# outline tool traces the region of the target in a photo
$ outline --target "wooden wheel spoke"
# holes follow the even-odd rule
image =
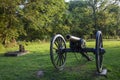
[[[59,60],[60,58],[59,66],[61,66],[61,64],[62,58],[60,54],[59,58],[60,56]]]
[[[53,52],[54,55],[58,53],[56,47],[55,49],[54,47]]]
[[[50,56],[52,63],[56,69],[60,69],[60,71],[65,64],[66,56],[67,55],[63,55],[67,53],[62,52],[63,47],[65,49],[66,48],[66,44],[65,40],[62,35],[58,34],[54,36],[51,42],[50,49],[50,54],[51,58]]]
[[[53,48],[54,50],[58,50],[54,47]]]
[[[63,40],[61,42],[62,47],[65,48],[64,44],[65,46],[65,44]]]
[[[60,66],[61,66],[61,59],[60,55],[58,56],[57,65]]]
[[[61,58],[62,61],[62,65],[64,63],[65,59],[64,55],[62,55],[62,60]]]
[[[63,42],[62,38],[58,38],[58,43],[60,47],[64,46],[61,44],[63,43],[62,40]]]
[[[65,59],[65,55],[63,53],[62,57],[64,61]]]
[[[62,65],[62,55],[60,55],[60,65]]]
[[[62,48],[64,48],[64,44],[65,45],[63,41],[61,43]]]
[[[65,61],[65,57],[61,54],[60,56],[59,54],[59,66],[63,65],[64,61]]]
[[[54,60],[56,61],[58,59],[58,55],[57,55]]]
[[[61,64],[61,60],[60,58],[60,62],[59,66],[63,65]]]
[[[58,39],[57,37],[56,41],[58,44],[59,46],[60,44],[59,37]]]
[[[60,59],[58,55],[57,63],[55,64],[59,65],[59,61]]]
[[[54,42],[56,47],[59,48],[59,44],[56,42]]]

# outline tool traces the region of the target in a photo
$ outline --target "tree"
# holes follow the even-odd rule
[[[72,34],[80,37],[89,37],[90,33],[91,35],[93,31],[92,22],[91,17],[90,19],[91,15],[90,17],[91,12],[88,5],[87,6],[86,2],[81,0],[82,1],[72,1],[69,3],[68,16],[67,23],[70,27],[70,30]]]
[[[68,28],[66,27],[62,27],[65,26],[63,20],[63,16],[66,9],[66,6],[64,0],[30,0],[12,0],[14,1],[8,0],[0,0],[0,34],[0,39],[1,43],[5,44],[9,43],[12,39],[18,39],[19,36],[19,39],[24,40],[22,39],[28,40],[43,39],[47,38],[52,35],[58,32],[62,33],[66,33],[61,30],[64,30]],[[20,7],[21,6],[23,7]]]
[[[30,40],[39,39],[44,39],[49,37],[49,36],[54,34],[58,32],[60,33],[64,33],[63,32],[62,30],[64,29],[63,25],[64,26],[62,21],[63,15],[66,9],[65,3],[64,0],[59,0],[61,1],[57,0],[36,0],[32,1],[34,0],[29,0],[27,4],[25,4],[25,6],[23,10],[24,14],[22,16],[21,14],[23,22],[25,27],[24,29],[26,30],[27,34],[28,35],[24,37],[26,37]]]
[[[21,22],[17,16],[17,9],[20,7],[18,5],[20,4],[20,0],[11,0],[13,1],[9,0],[0,0],[0,5],[1,3],[0,8],[0,42],[4,44],[6,44],[10,42],[12,40],[16,38],[20,35],[24,33],[23,25],[21,25]]]
[[[93,32],[96,32],[98,30],[102,30],[104,34],[105,33],[107,36],[109,34],[113,36],[114,35],[116,35],[117,25],[116,27],[116,22],[118,22],[118,20],[116,16],[117,14],[118,16],[118,12],[114,12],[114,15],[111,11],[110,13],[110,10],[119,11],[118,6],[119,8],[119,3],[120,1],[118,0],[112,0],[114,1],[106,0],[86,0],[89,5],[90,6],[93,13],[92,14],[93,18],[91,19],[93,19],[95,31]]]
[[[110,27],[108,32],[111,33],[111,36],[117,36],[118,32],[120,28],[120,19],[119,21],[120,17],[120,12],[119,14],[120,7],[118,5],[114,4],[115,5],[111,4],[113,5],[109,6],[108,11],[109,17],[108,21],[108,25],[106,26]]]
[[[95,35],[97,30],[101,30],[106,37],[109,36],[115,36],[120,33],[119,23],[120,19],[119,14],[120,16],[119,12],[120,6],[119,7],[120,1],[118,0],[111,0],[113,1],[107,0],[73,0],[69,2],[68,17],[67,23],[70,27],[70,29],[72,33],[73,34],[78,35],[76,34],[80,35],[84,35],[91,34],[91,37],[95,37],[93,36]],[[87,32],[86,30],[87,28]],[[83,26],[85,27],[82,27]]]

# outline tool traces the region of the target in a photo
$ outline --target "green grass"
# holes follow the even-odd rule
[[[95,75],[96,71],[95,60],[91,61],[92,62],[87,62],[84,58],[79,62],[75,59],[74,54],[67,54],[67,59],[65,67],[63,71],[56,71],[53,66],[50,60],[49,51],[49,43],[29,43],[26,47],[25,45],[26,50],[31,51],[27,54],[22,56],[16,57],[7,57],[3,56],[3,52],[8,51],[12,51],[17,50],[17,47],[12,48],[8,48],[5,50],[1,51],[0,58],[0,80],[119,80],[120,76],[120,41],[104,41],[104,47],[106,50],[106,52],[104,56],[104,67],[108,69],[107,78],[106,78],[103,76],[99,76]],[[44,76],[42,77],[38,77],[37,78],[36,73],[40,70],[44,71]],[[95,43],[96,42],[90,41],[92,42],[87,42],[87,47],[94,47]]]

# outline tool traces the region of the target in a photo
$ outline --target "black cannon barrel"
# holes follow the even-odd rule
[[[81,38],[69,35],[68,35],[65,37],[69,40],[77,41],[81,40]]]

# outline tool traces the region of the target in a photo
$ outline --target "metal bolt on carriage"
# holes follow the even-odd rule
[[[50,44],[50,57],[53,65],[56,69],[61,70],[62,70],[65,65],[66,60],[67,52],[71,52],[75,53],[80,54],[84,57],[89,61],[92,59],[88,56],[88,52],[92,52],[95,56],[96,65],[97,73],[102,74],[100,73],[105,74],[106,74],[106,69],[104,72],[103,65],[103,57],[105,56],[103,56],[105,52],[105,49],[103,47],[102,35],[101,31],[97,31],[96,36],[96,41],[95,48],[88,48],[86,47],[86,43],[84,39],[77,37],[69,35],[65,36],[67,37],[65,38],[69,40],[69,48],[66,47],[66,42],[64,38],[61,34],[57,34],[54,36],[53,37]]]

